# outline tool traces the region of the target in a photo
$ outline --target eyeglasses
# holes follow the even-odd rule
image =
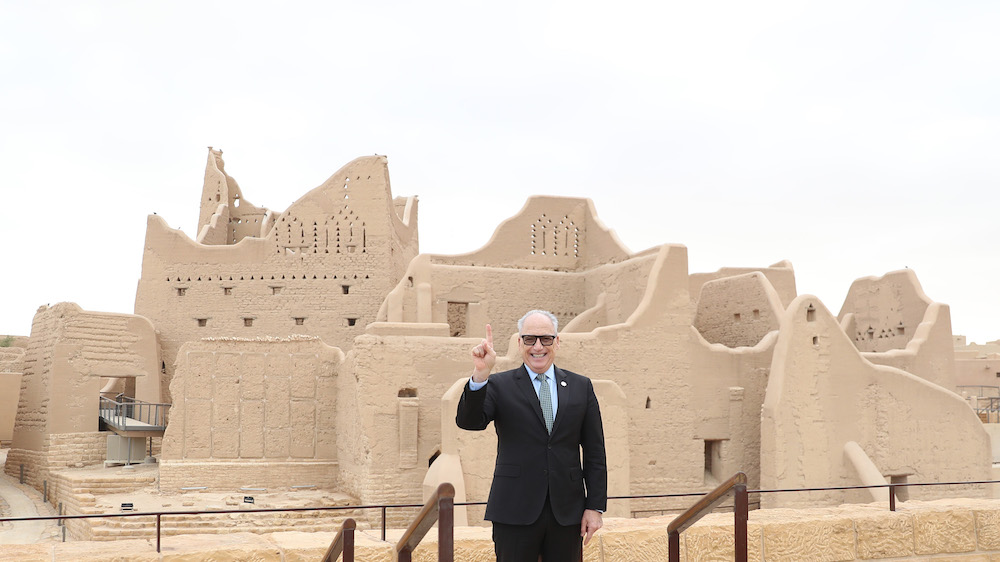
[[[552,346],[557,336],[553,335],[520,335],[522,342],[527,346],[531,346],[535,345],[536,341],[540,341],[543,346]]]

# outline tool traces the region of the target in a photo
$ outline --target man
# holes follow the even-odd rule
[[[496,467],[484,518],[493,522],[493,537],[498,562],[577,562],[580,558],[582,537],[585,545],[601,526],[607,498],[607,472],[603,430],[599,406],[592,383],[588,378],[556,367],[553,362],[560,345],[556,317],[547,311],[532,310],[518,321],[519,347],[524,364],[519,368],[490,375],[496,361],[491,326],[486,325],[487,337],[472,349],[474,371],[459,402],[456,420],[457,426],[469,430],[484,430],[492,420],[498,437]]]

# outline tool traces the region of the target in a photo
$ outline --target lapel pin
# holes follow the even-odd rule
[[[566,387],[567,385],[566,381],[561,381],[561,386]]]

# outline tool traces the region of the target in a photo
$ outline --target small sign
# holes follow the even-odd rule
[[[250,504],[254,504],[254,497],[252,496],[244,496],[244,503]]]
[[[134,507],[133,503],[122,503],[121,506],[121,511],[134,511]]]

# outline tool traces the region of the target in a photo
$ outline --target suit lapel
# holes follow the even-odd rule
[[[542,430],[545,431],[545,422],[538,397],[535,392],[531,376],[526,366],[522,365],[515,375],[515,384],[522,392],[526,401],[531,405],[541,425]]]
[[[568,405],[568,396],[569,390],[566,382],[567,376],[562,370],[554,366],[554,376],[556,383],[556,389],[558,400],[558,405],[553,425],[552,433],[555,433],[559,425],[559,422],[563,417],[561,413],[568,411],[563,407]]]

